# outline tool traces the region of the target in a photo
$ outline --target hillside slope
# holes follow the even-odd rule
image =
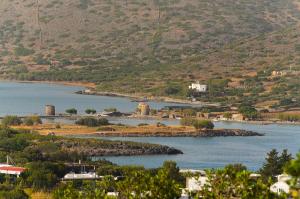
[[[1,59],[0,72],[2,78],[29,80],[60,80],[96,82],[100,90],[106,90],[131,93],[137,92],[158,95],[169,95],[165,92],[166,88],[174,85],[186,85],[192,81],[199,80],[206,81],[211,78],[240,78],[244,80],[254,72],[279,66],[284,68],[292,64],[296,70],[299,63],[298,54],[299,49],[297,32],[300,18],[300,2],[295,0],[120,0],[3,0],[0,3],[0,41],[1,45],[0,52]],[[180,88],[176,95],[183,96],[186,92],[184,88]]]

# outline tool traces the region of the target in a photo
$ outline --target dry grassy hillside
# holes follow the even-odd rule
[[[0,69],[1,77],[31,80],[59,80],[96,82],[100,90],[111,90],[130,93],[134,92],[149,93],[156,95],[166,95],[165,88],[178,84],[186,86],[190,81],[226,78],[244,80],[259,71],[276,67],[282,70],[291,65],[299,69],[299,53],[298,38],[300,14],[300,2],[296,0],[1,0],[0,5],[0,63]],[[180,88],[176,95],[181,96],[185,91]],[[266,85],[264,89],[272,89],[273,85]]]

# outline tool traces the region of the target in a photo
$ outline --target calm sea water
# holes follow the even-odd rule
[[[261,167],[267,152],[274,148],[281,150],[286,148],[294,155],[300,150],[300,126],[286,125],[260,125],[220,122],[215,124],[217,128],[235,128],[251,130],[267,134],[262,137],[228,137],[206,138],[159,138],[155,137],[139,138],[111,138],[111,139],[136,141],[162,144],[174,147],[183,151],[184,155],[163,156],[165,155],[151,156],[113,157],[107,157],[107,159],[122,165],[133,164],[143,165],[148,168],[160,166],[165,160],[175,160],[181,168],[211,168],[222,167],[227,164],[232,163],[243,163],[250,169],[255,170]],[[64,112],[66,108],[76,107],[81,113],[87,108],[94,108],[100,111],[109,107],[115,107],[121,111],[128,112],[135,110],[137,103],[133,102],[125,98],[117,98],[97,96],[87,96],[74,94],[74,92],[84,88],[67,86],[43,84],[13,83],[9,82],[0,82],[0,116],[11,114],[22,115],[34,114],[35,113],[43,114],[45,104],[52,104],[56,106],[57,112]],[[154,123],[158,121],[146,120],[111,119],[111,121],[117,123],[135,124],[144,123]],[[170,103],[159,103],[151,102],[150,106],[154,108],[161,108],[167,105],[175,105]],[[179,121],[162,121],[162,123],[171,124],[177,124]]]
[[[138,103],[130,101],[130,99],[118,97],[92,96],[73,94],[76,91],[84,89],[81,87],[67,86],[51,84],[46,84],[6,82],[0,82],[0,116],[15,114],[13,115],[43,114],[45,105],[48,104],[54,104],[58,113],[63,113],[66,109],[74,107],[82,114],[86,108],[93,108],[98,111],[102,111],[106,108],[114,107],[123,112],[134,112]],[[169,103],[165,103],[149,102],[149,104],[152,108],[157,109],[167,106],[177,104]]]
[[[265,136],[259,137],[226,137],[204,138],[191,138],[193,137],[177,138],[150,137],[140,138],[109,138],[113,140],[126,140],[142,142],[162,144],[174,147],[183,151],[184,154],[180,155],[166,156],[164,155],[148,156],[116,157],[107,157],[108,160],[121,165],[133,164],[142,165],[149,168],[158,167],[166,160],[171,160],[176,161],[181,168],[195,168],[199,169],[210,168],[216,168],[223,167],[228,164],[235,163],[242,163],[250,169],[255,171],[261,167],[267,152],[274,148],[280,151],[287,148],[294,156],[300,150],[300,126],[286,125],[259,125],[222,122],[215,123],[217,128],[234,128],[250,130],[262,133],[265,133]]]

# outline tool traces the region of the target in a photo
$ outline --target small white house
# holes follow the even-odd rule
[[[283,193],[289,193],[290,189],[290,186],[285,182],[276,182],[275,184],[271,185],[270,190],[275,193],[279,194],[279,195]]]
[[[279,194],[279,195],[283,193],[289,193],[290,191],[290,187],[287,182],[287,181],[291,180],[291,177],[289,175],[285,174],[280,174],[282,175],[278,175],[277,178],[278,182],[277,182],[272,185],[271,184],[270,190],[275,193]]]
[[[16,167],[11,165],[3,166],[3,164],[0,168],[0,173],[2,174],[17,175],[15,176],[19,177],[19,175],[25,171],[25,168],[21,167]]]
[[[73,172],[69,172],[71,173],[68,173],[64,176],[63,180],[90,180],[99,179],[103,178],[103,176],[99,176],[94,172],[85,173],[81,173],[77,174]]]
[[[189,89],[194,90],[198,92],[203,93],[207,92],[208,88],[208,86],[204,84],[200,84],[199,82],[195,83],[192,83],[189,87]]]
[[[188,177],[186,180],[186,190],[190,192],[198,191],[202,190],[203,186],[207,184],[208,178],[205,176],[200,176],[198,177]]]

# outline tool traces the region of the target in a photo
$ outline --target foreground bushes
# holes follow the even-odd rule
[[[22,121],[19,117],[15,116],[5,116],[2,120],[2,122],[1,120],[2,126],[8,127],[6,126],[14,125],[16,126],[22,124]]]
[[[0,198],[3,199],[28,199],[29,197],[23,190],[19,189],[14,189],[10,190],[0,190]]]

